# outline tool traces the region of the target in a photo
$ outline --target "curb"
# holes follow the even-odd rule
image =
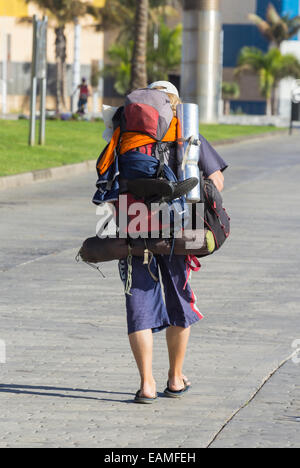
[[[43,182],[49,180],[57,180],[69,177],[78,175],[95,170],[96,160],[90,160],[80,163],[51,168],[14,175],[8,176],[0,177],[0,190],[3,190],[11,188],[17,188],[26,185],[32,184],[38,182]]]
[[[20,187],[38,182],[42,182],[50,180],[57,180],[78,175],[95,170],[96,160],[90,160],[75,164],[35,171],[15,175],[0,177],[0,191],[2,190]],[[220,140],[211,143],[214,146],[219,146],[235,144],[249,141],[251,142],[255,140],[261,140],[281,135],[283,136],[288,135],[288,131],[276,131],[272,132],[269,132],[257,135],[245,136],[232,139]]]
[[[249,141],[249,142],[258,141],[273,137],[280,136],[288,136],[290,131],[286,130],[280,130],[282,131],[278,131],[268,132],[260,134],[244,136],[231,139],[219,140],[210,143],[214,146],[221,146],[241,143]]]

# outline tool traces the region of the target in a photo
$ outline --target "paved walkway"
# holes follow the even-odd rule
[[[0,365],[0,447],[216,447],[300,447],[299,365],[291,360],[293,340],[300,339],[299,315],[300,137],[292,136],[219,148],[231,167],[226,176],[225,204],[232,217],[232,236],[220,253],[203,261],[202,271],[193,277],[193,283],[205,321],[193,327],[185,371],[193,382],[193,390],[182,401],[175,401],[161,397],[154,406],[133,405],[132,398],[138,387],[138,376],[128,344],[124,308],[124,297],[115,262],[104,266],[106,281],[84,264],[76,265],[74,258],[82,240],[93,234],[96,221],[95,210],[89,202],[94,190],[95,174],[54,182],[48,182],[0,193],[1,241],[0,266],[0,307],[1,321],[0,340],[6,341],[7,363]],[[155,336],[155,358],[154,369],[159,393],[165,388],[168,366],[164,333]]]

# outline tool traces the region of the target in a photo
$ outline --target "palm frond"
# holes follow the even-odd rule
[[[267,10],[266,17],[268,22],[274,25],[277,25],[281,23],[282,21],[282,17],[281,17],[272,3],[270,3],[267,8]]]
[[[237,82],[223,82],[222,85],[222,93],[223,99],[235,99],[239,97],[240,95],[240,88]]]
[[[269,40],[273,40],[273,36],[271,28],[269,24],[264,20],[257,15],[253,14],[249,14],[248,17],[251,22],[256,25],[259,30],[261,34]]]

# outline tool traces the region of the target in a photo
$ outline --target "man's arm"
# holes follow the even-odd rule
[[[217,170],[219,171],[216,171],[207,178],[210,179],[214,182],[214,183],[216,187],[219,191],[220,193],[224,188],[224,177],[222,172],[220,171],[222,170]]]
[[[216,186],[219,191],[222,191],[224,187],[224,179],[223,172],[228,166],[227,164],[217,152],[203,136],[199,135],[201,143],[200,155],[199,162],[199,167],[202,172],[203,170],[204,177],[212,180]]]

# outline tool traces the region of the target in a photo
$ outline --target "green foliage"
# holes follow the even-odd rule
[[[93,160],[97,158],[105,143],[100,136],[104,130],[104,123],[94,123],[78,121],[47,121],[46,128],[46,146],[41,146],[37,145],[33,147],[29,147],[27,142],[28,138],[28,121],[1,121],[0,130],[0,176],[8,175],[60,166],[68,164],[78,163],[87,160]]]
[[[2,120],[0,127],[0,176],[10,175],[25,172],[61,166],[67,164],[77,163],[87,160],[95,160],[106,144],[101,135],[104,130],[104,126],[103,122],[96,123],[92,122],[74,121],[47,121],[46,138],[46,146],[41,146],[29,147],[27,143],[28,131],[28,122],[24,120],[16,121],[8,121]],[[200,131],[210,142],[251,134],[257,134],[271,131],[277,129],[267,127],[220,125],[201,125]]]
[[[88,13],[94,17],[96,24],[95,26],[97,31],[104,31],[118,29],[119,33],[118,40],[125,38],[126,39],[135,37],[134,36],[135,2],[135,0],[110,0],[101,8],[90,5],[88,7]]]
[[[90,81],[92,88],[96,89],[99,85],[99,80],[101,76],[101,70],[100,70],[98,62],[94,61],[92,63],[91,70],[91,74]]]
[[[240,95],[240,88],[237,82],[223,82],[222,85],[222,93],[223,99],[237,99]]]
[[[119,32],[118,39],[133,40],[135,32],[135,18],[136,0],[109,0],[104,7],[100,8],[89,5],[87,9],[89,13],[96,19],[96,29],[101,31],[117,29]],[[160,17],[162,16],[176,15],[177,13],[175,7],[180,4],[180,0],[149,0],[149,29],[152,29],[154,24],[158,22]]]
[[[26,3],[33,3],[48,14],[55,19],[58,27],[60,27],[72,22],[74,22],[74,18],[83,16],[87,13],[88,5],[85,1],[79,0],[26,0]]]
[[[236,69],[236,74],[238,75],[244,72],[249,71],[255,72],[259,76],[260,82],[260,88],[262,96],[266,98],[270,98],[274,87],[282,79],[288,77],[300,78],[300,63],[294,55],[290,54],[283,55],[278,49],[271,49],[266,53],[265,53],[259,49],[252,47],[244,47],[241,52],[238,61],[238,66]]]
[[[182,38],[182,25],[178,24],[175,28],[169,28],[162,19],[160,19],[159,30],[159,39],[157,47],[155,47],[153,39],[154,33],[154,29],[150,31],[148,43],[147,68],[149,81],[167,80],[169,74],[177,69],[181,62]]]
[[[147,64],[148,80],[152,81],[168,79],[168,74],[172,71],[177,69],[181,62],[182,27],[179,23],[175,28],[170,28],[161,20],[159,28],[159,40],[157,50],[154,46],[153,39],[153,31],[149,31],[148,43]],[[131,66],[133,47],[133,40],[128,40],[121,43],[114,43],[108,51],[109,64],[104,67],[103,75],[113,77],[115,81],[115,90],[122,96],[126,94],[130,88]]]
[[[126,43],[116,43],[111,46],[108,52],[108,56],[110,61],[109,65],[106,65],[103,72],[104,76],[113,77],[115,81],[114,87],[118,94],[125,95],[128,91],[130,86],[131,70],[131,65],[133,50],[133,41],[131,40]]]
[[[111,63],[107,67],[103,73],[117,76],[115,88],[119,94],[124,94],[124,90],[137,85],[137,83],[146,81],[144,62],[144,52],[138,51],[137,53],[135,46],[131,47],[131,40],[135,45],[143,46],[145,39],[140,37],[137,41],[136,6],[142,7],[141,1],[137,6],[136,0],[109,0],[103,8],[89,6],[87,11],[95,17],[97,30],[118,30],[117,42],[119,47],[112,46],[109,52],[112,52],[113,56]],[[150,46],[153,39],[150,39],[148,46],[147,72],[149,79],[162,78],[167,76],[167,72],[176,68],[180,51],[165,42],[169,40],[168,36],[169,32],[165,27],[162,31],[162,41],[165,45],[160,47],[161,51],[163,46],[168,53],[162,60],[161,53]],[[175,7],[181,4],[181,0],[149,0],[148,17],[148,35],[152,34],[152,38],[155,28],[162,23],[161,19],[171,15],[178,15],[177,11]],[[177,38],[180,34],[180,25],[178,30],[171,33],[172,40],[179,43]],[[128,56],[124,57],[126,50],[131,54],[131,60],[128,60]],[[138,66],[132,66],[132,62],[135,52],[137,57],[133,64]],[[155,58],[157,63],[152,66]],[[128,85],[128,77],[130,74],[130,79]]]
[[[240,95],[240,88],[237,82],[223,82],[222,85],[222,97],[224,101],[224,113],[225,115],[229,115],[231,110],[230,109],[230,101],[239,97]]]
[[[244,47],[241,51],[238,61],[238,66],[235,72],[236,76],[248,71],[256,73],[259,78],[259,85],[261,94],[267,101],[267,114],[271,116],[272,110],[272,96],[274,96],[276,88],[281,79],[289,77],[300,78],[300,63],[294,55],[290,54],[283,55],[278,48],[271,48],[267,53],[265,53],[259,49],[252,47]]]

